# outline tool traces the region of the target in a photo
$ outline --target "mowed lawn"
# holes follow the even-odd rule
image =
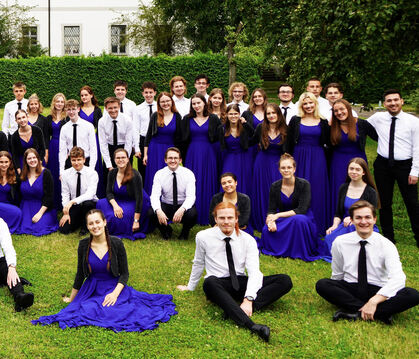
[[[326,302],[317,295],[314,288],[317,280],[331,275],[330,264],[320,261],[308,263],[298,260],[260,256],[261,269],[264,274],[287,273],[292,277],[294,287],[290,293],[265,310],[254,314],[253,321],[271,326],[271,340],[268,345],[248,331],[223,318],[221,310],[207,301],[200,284],[195,292],[180,292],[175,289],[177,284],[186,284],[189,277],[195,246],[192,233],[188,241],[175,240],[163,241],[156,232],[143,240],[135,242],[124,240],[128,256],[130,273],[129,285],[141,291],[172,294],[179,313],[168,322],[160,324],[158,329],[141,333],[116,333],[101,328],[89,327],[62,330],[56,325],[44,327],[31,325],[30,321],[42,315],[54,314],[67,305],[61,301],[62,295],[69,295],[73,283],[76,267],[77,244],[80,239],[77,234],[69,235],[54,234],[46,237],[22,236],[12,236],[18,257],[18,273],[32,282],[34,287],[26,288],[35,294],[34,306],[23,312],[15,313],[12,298],[6,288],[0,289],[0,358],[245,358],[390,358],[397,357],[414,358],[419,356],[418,343],[419,308],[415,308],[396,316],[392,327],[376,322],[332,322],[331,317],[336,308]],[[404,205],[397,189],[395,195],[395,222],[397,245],[407,278],[407,285],[419,289],[418,250],[412,234]],[[370,141],[367,146],[370,165],[375,157],[376,144]],[[179,234],[180,228],[175,227],[175,234]],[[195,228],[193,234],[202,228]]]

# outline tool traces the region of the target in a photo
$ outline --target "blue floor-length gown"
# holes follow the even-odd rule
[[[188,148],[186,157],[185,166],[194,173],[196,180],[196,201],[195,203],[198,215],[197,222],[201,225],[206,225],[210,223],[208,218],[209,208],[212,197],[217,191],[219,185],[218,181],[217,158],[216,147],[209,142],[208,133],[209,120],[200,126],[191,117],[190,124],[191,141]]]
[[[324,243],[320,240],[312,212],[309,208],[306,214],[299,214],[284,218],[276,219],[277,231],[271,233],[265,223],[259,244],[262,253],[270,256],[297,258],[306,261],[312,261],[322,259],[326,252]],[[292,201],[293,193],[289,198],[281,191],[281,198],[283,206],[283,212],[288,211],[293,209]]]
[[[283,146],[278,144],[281,142],[281,136],[279,135],[274,139],[269,139],[270,143],[267,149],[259,151],[255,159],[253,166],[253,173],[251,201],[251,221],[256,230],[261,231],[265,223],[269,201],[269,191],[272,183],[282,178],[278,168],[278,162],[283,152]]]
[[[88,258],[92,272],[85,281],[74,299],[68,306],[55,315],[43,316],[36,320],[32,320],[32,324],[40,324],[45,325],[57,322],[62,329],[91,325],[110,329],[116,332],[125,331],[129,332],[136,331],[152,330],[158,327],[158,322],[167,322],[171,316],[176,315],[175,305],[172,301],[172,295],[153,294],[137,291],[131,287],[125,286],[113,306],[102,306],[105,296],[114,290],[118,282],[118,278],[113,276],[107,269],[108,253],[100,260],[91,248]]]
[[[19,228],[21,221],[22,217],[22,213],[20,208],[11,203],[9,199],[9,195],[11,190],[11,186],[7,183],[4,185],[0,185],[0,216],[7,224],[9,228],[10,233],[15,233]]]
[[[143,202],[140,216],[139,231],[132,233],[132,226],[134,218],[136,202],[134,198],[130,197],[128,194],[126,185],[118,186],[117,181],[115,181],[114,188],[114,199],[123,210],[123,218],[118,218],[114,215],[114,211],[112,206],[106,198],[100,199],[97,203],[96,208],[101,209],[105,216],[107,222],[107,226],[110,234],[120,238],[125,238],[133,240],[146,238],[146,233],[152,232],[152,229],[147,212],[151,206],[149,197],[143,189]]]
[[[151,138],[147,153],[147,157],[148,157],[145,175],[144,185],[144,189],[147,193],[147,194],[151,195],[152,186],[155,173],[159,170],[166,166],[164,159],[167,148],[174,146],[174,138],[176,127],[176,118],[175,113],[172,119],[169,124],[162,127],[158,127],[158,133]]]
[[[22,154],[23,155],[19,156],[19,161],[20,169],[23,169],[23,162],[24,152],[28,149],[33,147],[33,138],[32,134],[30,138],[27,143],[24,139],[20,138],[20,140],[22,148]]]
[[[58,226],[57,213],[55,209],[48,209],[37,223],[32,223],[32,218],[40,209],[42,205],[42,199],[44,195],[43,186],[43,178],[45,171],[43,171],[35,180],[31,186],[28,179],[22,182],[20,187],[21,195],[21,201],[20,206],[22,213],[22,220],[19,228],[16,233],[19,234],[30,234],[36,236],[48,235],[49,234],[58,231]]]
[[[51,120],[52,128],[52,134],[49,145],[48,158],[48,162],[47,167],[50,171],[52,175],[54,184],[54,206],[57,210],[61,210],[62,206],[61,189],[61,185],[59,169],[59,139],[61,126],[59,122],[57,123]]]
[[[319,233],[323,235],[331,223],[332,217],[330,210],[330,200],[329,183],[327,163],[324,149],[320,144],[321,128],[320,123],[316,126],[307,126],[300,123],[300,133],[299,140],[294,149],[294,158],[297,164],[296,177],[304,178],[310,182],[311,188],[311,208],[314,214]]]

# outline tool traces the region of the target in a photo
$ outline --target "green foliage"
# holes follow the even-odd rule
[[[195,76],[200,73],[206,73],[211,81],[211,88],[220,87],[227,93],[228,87],[228,64],[226,56],[220,54],[200,53],[195,54],[172,57],[161,55],[154,57],[145,56],[136,58],[111,56],[107,55],[87,58],[83,57],[46,57],[14,60],[16,59],[0,59],[0,71],[2,78],[0,85],[0,102],[1,106],[12,99],[11,85],[17,81],[22,81],[26,84],[28,94],[36,92],[44,104],[49,104],[55,93],[62,92],[69,98],[79,98],[79,89],[84,85],[90,85],[94,90],[99,101],[113,94],[113,82],[118,79],[122,79],[128,82],[128,97],[137,103],[142,101],[141,90],[141,84],[145,81],[155,81],[159,91],[169,91],[169,80],[176,75],[183,75],[188,82],[189,95],[195,92],[193,85]],[[251,91],[262,84],[259,74],[259,65],[250,58],[238,56],[237,60],[237,80],[245,82]]]

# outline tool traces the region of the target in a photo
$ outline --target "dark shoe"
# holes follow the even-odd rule
[[[360,316],[360,312],[353,313],[345,312],[341,310],[337,310],[333,316],[332,320],[335,322],[341,319],[355,321],[361,318]]]
[[[30,282],[26,279],[22,277],[20,277],[20,281],[22,285],[25,285],[32,286],[32,283]]]
[[[183,228],[179,236],[178,235],[178,239],[180,239],[187,240],[189,236],[189,230],[185,231],[184,232]]]
[[[84,236],[88,234],[88,233],[87,229],[83,228],[81,228],[79,234],[80,236]]]
[[[251,327],[251,331],[256,334],[262,339],[266,342],[269,342],[270,332],[270,328],[267,326],[265,325],[255,324]]]
[[[393,323],[393,317],[391,316],[384,318],[376,318],[385,324],[390,325],[394,324]]]
[[[162,237],[164,240],[168,240],[172,237],[172,233],[173,231],[170,225],[168,225],[166,229],[161,230]]]
[[[18,312],[23,311],[21,310],[29,307],[32,306],[34,300],[34,296],[33,293],[26,293],[22,292],[17,294],[15,300],[15,308],[16,312]]]

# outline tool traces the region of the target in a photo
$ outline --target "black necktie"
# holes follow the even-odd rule
[[[176,174],[175,172],[171,172],[173,173],[173,204],[174,206],[178,206],[178,196],[177,179]]]
[[[237,291],[239,290],[239,284],[235,269],[234,264],[230,242],[231,238],[227,237],[223,239],[226,243],[226,252],[229,270],[231,280],[233,289]]]
[[[394,141],[395,133],[396,119],[398,118],[393,116],[390,128],[389,143],[389,166],[393,166],[394,164]]]
[[[113,120],[112,123],[113,121],[113,145],[116,146],[118,145],[117,128],[117,120]]]
[[[22,108],[22,103],[20,102],[16,103],[18,104],[18,110],[21,110]]]
[[[73,147],[76,147],[77,145],[77,124],[73,124]]]
[[[283,113],[284,119],[286,119],[287,115],[287,111],[289,107],[287,107],[283,106],[282,109],[284,110]]]
[[[150,120],[153,112],[152,107],[154,105],[150,104],[148,105],[149,107],[149,118]]]
[[[76,197],[79,197],[81,193],[81,173],[79,172],[77,172],[77,176],[76,193]]]
[[[123,104],[124,103],[120,102],[120,112],[123,113],[124,112],[123,109]]]
[[[359,257],[358,262],[358,294],[360,298],[366,301],[369,299],[368,296],[368,287],[367,272],[366,255],[366,251],[365,246],[368,242],[364,240],[362,240],[358,243],[360,243]]]

